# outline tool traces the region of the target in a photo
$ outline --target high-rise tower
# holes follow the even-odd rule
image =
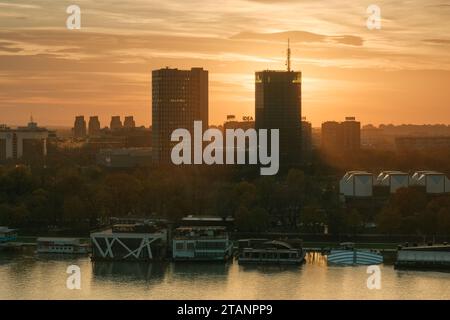
[[[286,67],[287,65],[287,71],[280,71],[268,70],[256,72],[255,77],[255,125],[256,129],[280,129],[280,165],[286,165],[298,164],[302,161],[301,154],[301,76],[301,72],[291,71],[291,51],[288,43]]]
[[[153,140],[152,144],[154,161],[158,163],[170,163],[170,155],[172,147],[177,143],[171,141],[171,135],[174,130],[180,128],[187,129],[193,134],[194,121],[202,121],[204,131],[208,126],[208,72],[202,68],[193,68],[190,70],[182,70],[166,68],[152,71],[152,130]]]

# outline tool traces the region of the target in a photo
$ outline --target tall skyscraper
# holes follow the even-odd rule
[[[126,116],[124,122],[124,128],[126,128],[130,129],[131,128],[135,128],[136,125],[134,120],[133,116]]]
[[[88,134],[91,136],[97,136],[100,134],[101,130],[100,122],[98,116],[91,116],[89,120],[88,127]]]
[[[178,142],[171,142],[171,134],[176,129],[182,128],[187,129],[193,134],[194,121],[202,121],[204,131],[208,126],[208,72],[202,68],[193,68],[190,70],[182,70],[165,68],[152,71],[152,130],[153,140],[152,144],[154,161],[158,163],[171,163],[170,158],[171,149]]]
[[[276,71],[268,70],[255,73],[255,125],[256,129],[280,129],[280,165],[286,165],[301,163],[301,72],[292,71],[290,61],[290,48],[288,48],[287,71]]]
[[[122,128],[123,127],[122,124],[120,117],[121,116],[113,116],[111,117],[110,128],[112,130],[117,130]]]
[[[76,116],[74,124],[73,133],[74,137],[77,138],[84,138],[86,135],[86,122],[84,118],[84,116]]]

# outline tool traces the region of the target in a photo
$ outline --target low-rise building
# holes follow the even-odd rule
[[[49,135],[49,131],[46,128],[38,127],[37,123],[31,120],[27,126],[12,129],[4,125],[0,125],[0,162],[2,161],[23,159],[31,161],[43,159],[47,154],[47,140]]]

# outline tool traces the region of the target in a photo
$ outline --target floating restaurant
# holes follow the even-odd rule
[[[92,260],[127,260],[144,261],[159,260],[165,258],[166,254],[168,239],[168,235],[167,228],[158,225],[154,223],[149,223],[143,224],[136,223],[132,224],[117,224],[105,230],[91,233],[92,251]]]

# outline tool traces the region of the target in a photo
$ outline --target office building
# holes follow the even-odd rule
[[[341,123],[343,140],[343,148],[347,151],[359,151],[361,144],[361,126],[360,122],[356,121],[355,117],[346,117],[345,121]]]
[[[47,154],[47,140],[50,132],[45,128],[38,127],[36,121],[34,123],[32,119],[27,126],[14,129],[12,129],[4,125],[0,125],[0,161],[15,160],[21,159],[27,162],[33,162],[39,160],[43,160]]]
[[[101,131],[101,127],[100,122],[98,116],[91,116],[89,120],[88,128],[88,132],[89,136],[96,136],[100,135]]]
[[[170,136],[175,129],[183,128],[188,130],[193,134],[194,121],[202,121],[204,131],[208,128],[208,72],[202,68],[193,68],[190,70],[182,70],[166,68],[152,71],[152,112],[153,158],[156,163],[171,163],[170,156],[171,149],[178,142],[171,142]]]
[[[126,116],[124,122],[124,128],[131,129],[131,128],[135,128],[136,126],[133,116]]]
[[[111,117],[110,128],[112,130],[117,130],[122,129],[123,126],[121,121],[120,116],[113,116]]]
[[[304,117],[301,123],[302,133],[301,139],[302,137],[302,145],[301,143],[302,151],[302,155],[303,159],[308,160],[312,159],[311,158],[312,152],[312,124],[305,119]]]
[[[360,122],[356,121],[354,117],[347,117],[345,121],[340,123],[333,121],[324,122],[322,125],[321,136],[321,147],[324,152],[334,154],[339,154],[347,152],[352,152],[360,150],[361,142],[361,127]]]
[[[255,126],[257,130],[264,129],[279,129],[280,135],[279,148],[281,165],[297,164],[301,162],[301,72],[292,71],[290,67],[290,50],[288,47],[287,71],[279,71],[267,70],[255,73]]]
[[[76,116],[74,124],[73,133],[74,138],[85,138],[86,136],[86,122],[84,118],[84,116]]]

